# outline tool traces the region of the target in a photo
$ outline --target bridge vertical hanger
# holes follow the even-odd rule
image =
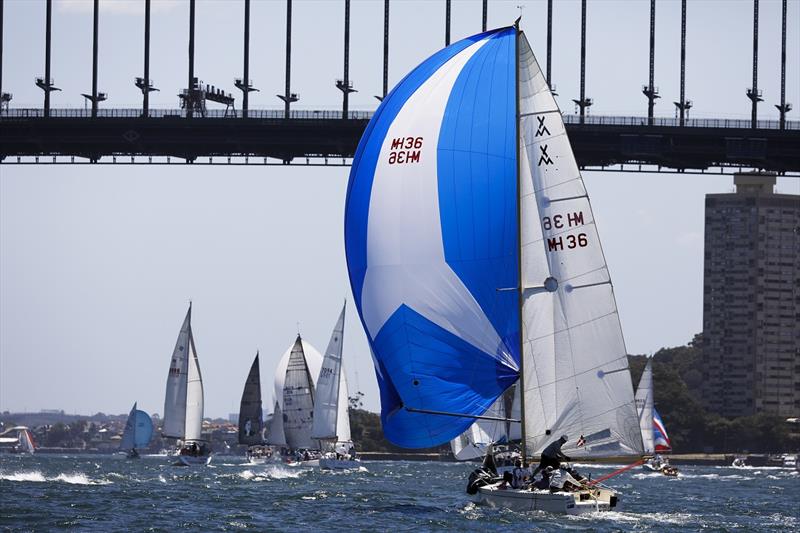
[[[586,108],[590,107],[593,103],[593,99],[585,97],[585,70],[586,48],[586,11],[587,7],[586,0],[581,0],[581,45],[580,68],[580,100],[572,100],[580,110],[580,123],[583,124],[585,119],[585,114]]]
[[[60,89],[54,86],[50,68],[51,62],[51,36],[52,14],[52,0],[46,0],[46,17],[45,40],[45,73],[44,78],[36,78],[36,85],[44,91],[44,108],[43,110],[45,118],[50,116],[50,92],[55,91],[60,91]]]
[[[451,0],[445,0],[445,46],[449,46],[451,37],[450,35],[451,7]]]
[[[356,91],[349,79],[349,44],[350,22],[350,0],[345,0],[344,52],[344,72],[343,79],[336,81],[336,87],[342,91],[343,95],[343,102],[342,119],[348,118],[349,93]]]
[[[242,109],[242,117],[247,119],[249,106],[249,92],[259,90],[252,87],[252,81],[249,76],[249,39],[250,17],[250,0],[244,0],[244,26],[243,79],[235,79],[235,86],[243,92]]]
[[[291,39],[292,17],[292,0],[287,0],[286,33],[286,48],[285,71],[285,91],[284,95],[277,95],[280,99],[284,101],[285,109],[284,116],[285,120],[290,118],[290,104],[299,100],[298,94],[290,92],[291,68]]]
[[[682,0],[681,28],[680,77],[680,98],[679,102],[673,102],[676,107],[679,114],[679,122],[680,126],[685,126],[685,117],[688,116],[688,111],[692,106],[692,102],[685,99],[685,75],[686,53],[686,14],[687,0]]]
[[[7,109],[11,98],[11,94],[2,92],[2,78],[3,56],[3,1],[0,0],[0,113],[2,113],[3,109]]]
[[[153,91],[159,91],[153,85],[149,76],[150,44],[150,14],[151,0],[145,0],[145,14],[144,37],[144,74],[142,78],[135,78],[135,84],[142,92],[143,96],[142,117],[149,117],[149,93]]]
[[[92,103],[92,118],[97,117],[99,96],[97,87],[98,67],[99,28],[99,0],[94,0],[93,13],[93,55],[92,78],[92,95],[91,99]]]
[[[388,69],[389,47],[389,0],[384,0],[384,26],[383,49],[383,79],[382,92],[381,96],[375,96],[379,101],[383,101],[388,91]]]
[[[487,31],[487,27],[488,7],[488,0],[483,0],[482,7],[482,30],[483,32]]]
[[[758,24],[759,0],[754,0],[753,31],[753,79],[752,86],[746,93],[752,104],[751,115],[751,128],[757,128],[757,106],[758,102],[763,101],[762,92],[758,87]]]
[[[194,54],[195,10],[195,0],[189,0],[189,35],[188,58],[188,76],[187,93],[184,102],[186,106],[186,117],[190,119],[193,115],[193,100],[194,90],[197,81],[194,75]]]
[[[786,71],[786,40],[787,0],[782,0],[782,41],[781,64],[781,96],[780,105],[775,106],[779,111],[780,115],[779,122],[779,127],[781,130],[785,129],[785,116],[792,108],[792,104],[785,101]]]
[[[654,121],[654,111],[655,99],[660,98],[658,88],[654,86],[654,71],[655,49],[655,0],[650,0],[650,39],[649,43],[650,47],[649,64],[649,84],[643,87],[642,92],[648,99],[648,125],[653,125]]]

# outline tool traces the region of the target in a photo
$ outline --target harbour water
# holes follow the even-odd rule
[[[0,456],[0,531],[46,531],[65,528],[86,531],[389,531],[560,531],[564,530],[625,531],[797,531],[800,527],[800,474],[794,470],[771,467],[749,468],[682,466],[680,477],[674,479],[636,469],[613,478],[608,484],[623,492],[620,511],[581,517],[568,517],[490,509],[470,503],[464,491],[466,477],[474,465],[454,463],[391,461],[366,462],[358,472],[334,473],[280,465],[248,465],[240,457],[215,457],[210,467],[175,468],[166,457],[147,456],[139,460],[127,460],[120,456]],[[596,477],[614,469],[608,466],[580,466],[578,470]]]

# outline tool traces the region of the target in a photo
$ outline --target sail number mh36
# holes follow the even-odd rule
[[[559,214],[542,218],[542,228],[547,231],[557,229],[573,228],[584,224],[584,216],[582,210],[564,215]],[[588,236],[584,233],[580,233],[576,235],[570,234],[563,236],[547,237],[547,252],[560,251],[566,249],[574,249],[580,247],[586,247],[588,244]]]
[[[421,150],[423,143],[423,137],[402,137],[392,139],[388,162],[390,164],[396,164],[419,163]]]

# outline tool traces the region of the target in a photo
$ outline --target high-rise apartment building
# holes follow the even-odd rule
[[[705,204],[704,299],[703,316],[703,400],[706,408],[724,416],[744,416],[763,412],[789,416],[800,416],[800,194],[774,194],[775,174],[743,173],[734,176],[735,194],[707,194]]]

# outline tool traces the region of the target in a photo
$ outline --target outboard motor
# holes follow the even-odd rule
[[[498,482],[501,479],[488,470],[482,467],[473,471],[469,476],[466,490],[467,494],[472,495],[476,494],[479,488],[485,486]]]

